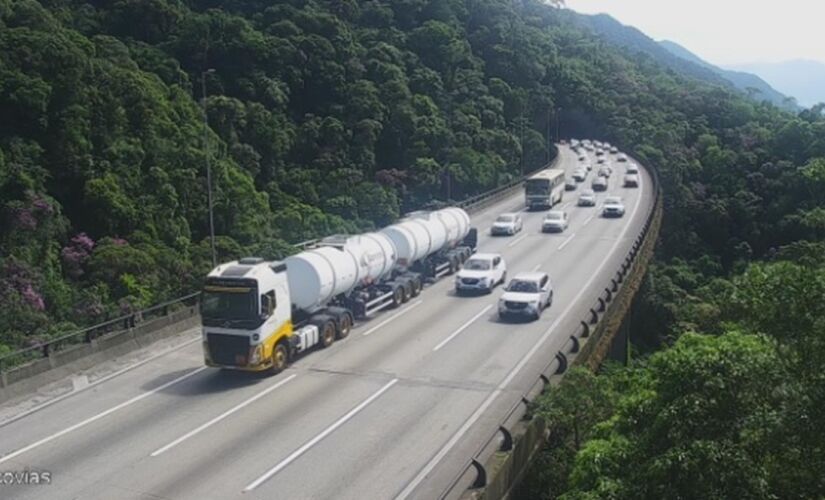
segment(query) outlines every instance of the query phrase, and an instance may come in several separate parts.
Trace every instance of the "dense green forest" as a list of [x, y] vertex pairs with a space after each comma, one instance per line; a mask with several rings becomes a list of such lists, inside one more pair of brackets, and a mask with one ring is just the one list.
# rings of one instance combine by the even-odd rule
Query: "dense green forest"
[[[554, 445], [543, 454], [524, 490], [529, 498], [757, 498], [821, 496], [823, 491], [825, 380], [818, 369], [825, 357], [822, 297], [825, 293], [825, 105], [792, 114], [675, 66], [667, 66], [629, 44], [613, 45], [590, 19], [536, 0], [312, 0], [308, 1], [166, 0], [0, 0], [0, 352], [37, 343], [63, 332], [193, 291], [210, 265], [205, 178], [207, 156], [212, 164], [219, 259], [250, 253], [276, 258], [290, 251], [289, 243], [337, 232], [372, 228], [435, 199], [459, 199], [512, 180], [552, 158], [547, 138], [558, 118], [562, 136], [606, 138], [660, 171], [666, 200], [662, 236], [634, 314], [633, 336], [641, 355], [632, 367], [607, 369], [600, 377], [577, 371], [535, 408], [554, 422]], [[632, 31], [613, 38], [634, 40]]]

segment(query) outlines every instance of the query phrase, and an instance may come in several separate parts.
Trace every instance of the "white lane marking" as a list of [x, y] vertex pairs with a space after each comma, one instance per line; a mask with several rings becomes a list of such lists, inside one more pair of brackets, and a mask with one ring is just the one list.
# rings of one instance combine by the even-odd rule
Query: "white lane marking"
[[398, 382], [400, 380], [396, 378], [389, 382], [365, 400], [351, 410], [315, 437], [296, 450], [286, 458], [244, 488], [243, 492], [247, 492], [252, 491], [288, 465], [349, 420]]
[[583, 226], [585, 226], [591, 222], [595, 216], [596, 215], [591, 215], [584, 221]]
[[542, 264], [539, 264], [535, 266], [534, 267], [531, 271], [534, 272], [538, 271], [542, 266]]
[[411, 304], [406, 308], [390, 317], [361, 334], [365, 336], [369, 335], [390, 322], [405, 314], [413, 309], [422, 303], [423, 303], [423, 298]]
[[[584, 286], [580, 288], [579, 292], [562, 313], [557, 318], [528, 352], [497, 387], [482, 403], [470, 417], [413, 479], [395, 498], [395, 500], [404, 500], [423, 482], [436, 466], [448, 453], [502, 392], [547, 340], [561, 321], [566, 317], [599, 275], [609, 259], [604, 259], [599, 267]], [[608, 255], [612, 255], [623, 239], [632, 224], [627, 224], [611, 248]], [[642, 197], [641, 193], [634, 206], [633, 215], [635, 215]]]
[[493, 307], [493, 304], [489, 304], [478, 313], [465, 323], [461, 326], [449, 336], [433, 348], [433, 351], [437, 351], [439, 350], [468, 327], [491, 308]]
[[152, 457], [156, 457], [201, 432], [207, 428], [217, 423], [284, 385], [296, 377], [296, 374], [293, 374], [270, 387], [230, 409], [166, 445], [156, 450], [149, 455]]
[[506, 246], [511, 247], [512, 247], [519, 243], [529, 236], [529, 234], [525, 234], [511, 242]]
[[138, 362], [128, 366], [94, 381], [82, 387], [54, 398], [21, 413], [0, 422], [0, 427], [8, 425], [56, 403], [96, 386], [143, 365], [163, 356], [187, 346], [199, 340], [203, 337], [199, 333], [196, 337], [179, 344]]
[[103, 412], [97, 414], [65, 429], [40, 440], [25, 447], [10, 453], [0, 458], [0, 463], [3, 463], [31, 450], [72, 432], [124, 408], [140, 401], [188, 378], [206, 369], [206, 366], [202, 366], [158, 387], [124, 402]]
[[577, 235], [574, 233], [573, 232], [558, 248], [559, 251], [563, 250], [563, 248]]
[[570, 202], [566, 203], [560, 207], [562, 211], [563, 210], [566, 209], [570, 204]]

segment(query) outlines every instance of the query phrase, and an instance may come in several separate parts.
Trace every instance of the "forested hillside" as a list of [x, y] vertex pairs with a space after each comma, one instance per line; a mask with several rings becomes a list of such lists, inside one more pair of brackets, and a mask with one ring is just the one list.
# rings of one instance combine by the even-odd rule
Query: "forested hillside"
[[[194, 290], [210, 265], [205, 169], [207, 157], [212, 164], [219, 259], [254, 254], [275, 258], [290, 251], [289, 242], [387, 223], [404, 211], [438, 199], [460, 199], [518, 177], [553, 157], [547, 141], [558, 117], [562, 136], [608, 139], [660, 171], [665, 192], [665, 218], [661, 240], [634, 316], [633, 335], [642, 354], [673, 345], [629, 368], [598, 377], [578, 372], [536, 409], [556, 421], [557, 445], [546, 453], [527, 487], [530, 497], [604, 498], [750, 498], [822, 496], [825, 397], [822, 296], [825, 292], [825, 105], [793, 115], [661, 62], [643, 52], [610, 43], [596, 33], [591, 20], [536, 0], [312, 0], [308, 1], [164, 0], [0, 0], [0, 352], [39, 342], [57, 334]], [[571, 422], [559, 408], [589, 408], [585, 420]], [[201, 105], [205, 89], [208, 129]]]

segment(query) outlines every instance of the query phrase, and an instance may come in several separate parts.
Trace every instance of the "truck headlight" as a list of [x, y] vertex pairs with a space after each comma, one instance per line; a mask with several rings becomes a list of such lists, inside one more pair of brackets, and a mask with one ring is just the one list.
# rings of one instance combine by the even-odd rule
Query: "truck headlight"
[[250, 355], [249, 364], [255, 365], [261, 362], [262, 356], [262, 344], [259, 344], [253, 347]]

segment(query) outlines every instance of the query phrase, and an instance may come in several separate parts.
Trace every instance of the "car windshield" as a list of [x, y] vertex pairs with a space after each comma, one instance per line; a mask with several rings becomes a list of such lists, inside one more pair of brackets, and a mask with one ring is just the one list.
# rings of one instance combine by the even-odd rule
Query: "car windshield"
[[563, 214], [559, 212], [549, 212], [545, 217], [546, 220], [562, 220], [563, 218]]
[[530, 281], [516, 280], [510, 282], [507, 291], [524, 293], [536, 293], [538, 290], [538, 286], [536, 282]]
[[505, 222], [503, 223], [513, 222], [515, 218], [513, 215], [502, 215], [497, 218], [496, 222]]
[[605, 199], [605, 204], [621, 204], [621, 199], [617, 197], [609, 197]]
[[491, 263], [489, 260], [479, 259], [470, 259], [464, 264], [464, 268], [470, 270], [487, 270], [491, 269]]

